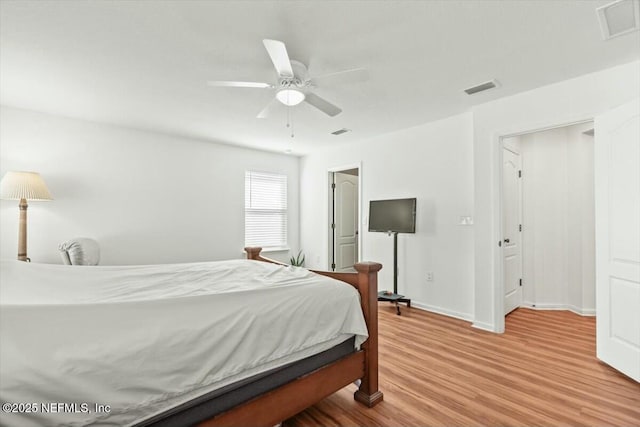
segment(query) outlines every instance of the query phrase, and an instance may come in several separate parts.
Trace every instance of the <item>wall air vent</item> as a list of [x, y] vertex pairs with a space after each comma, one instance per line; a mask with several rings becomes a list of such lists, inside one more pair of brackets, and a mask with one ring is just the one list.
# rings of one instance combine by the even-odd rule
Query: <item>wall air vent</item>
[[596, 10], [600, 25], [603, 39], [606, 40], [640, 29], [640, 3], [636, 0], [617, 0], [613, 2], [598, 8]]
[[498, 86], [498, 82], [494, 78], [494, 80], [486, 82], [464, 90], [468, 95], [470, 95], [490, 89], [494, 88]]
[[337, 130], [333, 132], [331, 132], [331, 134], [336, 135], [340, 135], [351, 131], [351, 130], [346, 128], [342, 128], [342, 129]]

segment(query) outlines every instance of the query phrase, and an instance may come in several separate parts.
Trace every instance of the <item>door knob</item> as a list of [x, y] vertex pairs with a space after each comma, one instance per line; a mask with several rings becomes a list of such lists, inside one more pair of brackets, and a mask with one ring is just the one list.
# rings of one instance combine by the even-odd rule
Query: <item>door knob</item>
[[504, 240], [505, 243], [509, 243], [510, 241], [511, 240], [507, 238], [505, 239]]

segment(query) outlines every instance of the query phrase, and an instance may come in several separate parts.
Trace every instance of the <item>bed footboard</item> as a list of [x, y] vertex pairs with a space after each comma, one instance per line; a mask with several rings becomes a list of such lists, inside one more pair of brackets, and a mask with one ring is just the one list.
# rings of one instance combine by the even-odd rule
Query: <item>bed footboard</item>
[[[360, 294], [362, 308], [370, 337], [363, 343], [362, 348], [364, 355], [364, 374], [361, 378], [361, 383], [353, 398], [371, 408], [383, 400], [383, 395], [378, 386], [378, 318], [377, 295], [377, 274], [383, 265], [373, 262], [363, 262], [353, 265], [358, 273], [350, 273], [334, 272], [311, 270], [316, 273], [349, 283], [357, 289]], [[247, 247], [245, 250], [249, 259], [280, 264], [284, 264], [260, 255], [262, 248], [256, 247]]]

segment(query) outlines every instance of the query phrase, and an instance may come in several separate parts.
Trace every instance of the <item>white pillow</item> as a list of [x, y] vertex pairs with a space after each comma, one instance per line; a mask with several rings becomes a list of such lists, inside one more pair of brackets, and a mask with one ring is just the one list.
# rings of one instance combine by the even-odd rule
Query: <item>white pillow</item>
[[59, 246], [64, 264], [71, 265], [98, 265], [100, 257], [100, 251], [98, 243], [94, 239], [86, 238], [75, 238], [60, 244]]

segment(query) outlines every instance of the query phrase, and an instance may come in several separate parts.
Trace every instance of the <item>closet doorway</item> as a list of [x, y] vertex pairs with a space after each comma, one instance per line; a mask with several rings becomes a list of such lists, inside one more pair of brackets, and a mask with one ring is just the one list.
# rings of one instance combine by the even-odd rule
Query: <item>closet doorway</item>
[[595, 315], [595, 275], [594, 124], [590, 121], [577, 124], [503, 138], [502, 143], [503, 156], [502, 205], [504, 308], [505, 315], [518, 307], [554, 310], [569, 310], [581, 315]]
[[[523, 220], [522, 226], [523, 305], [539, 309], [567, 309], [583, 315], [597, 315], [596, 330], [596, 351], [598, 359], [640, 382], [640, 312], [637, 307], [640, 300], [640, 178], [640, 97], [602, 113], [589, 121], [573, 122], [574, 137], [567, 136], [572, 126], [550, 126], [542, 130], [496, 134], [495, 165], [502, 165], [504, 141], [514, 138], [519, 139], [522, 154]], [[495, 168], [496, 201], [493, 218], [499, 250], [494, 253], [497, 276], [494, 286], [494, 319], [497, 333], [504, 331], [505, 320], [504, 263], [502, 245], [502, 168]], [[570, 138], [559, 144], [543, 143], [541, 135], [551, 136], [554, 130]], [[559, 145], [564, 149], [549, 155], [541, 154]], [[537, 193], [529, 192], [529, 183], [537, 189]], [[535, 143], [527, 144], [526, 138], [533, 138]]]

